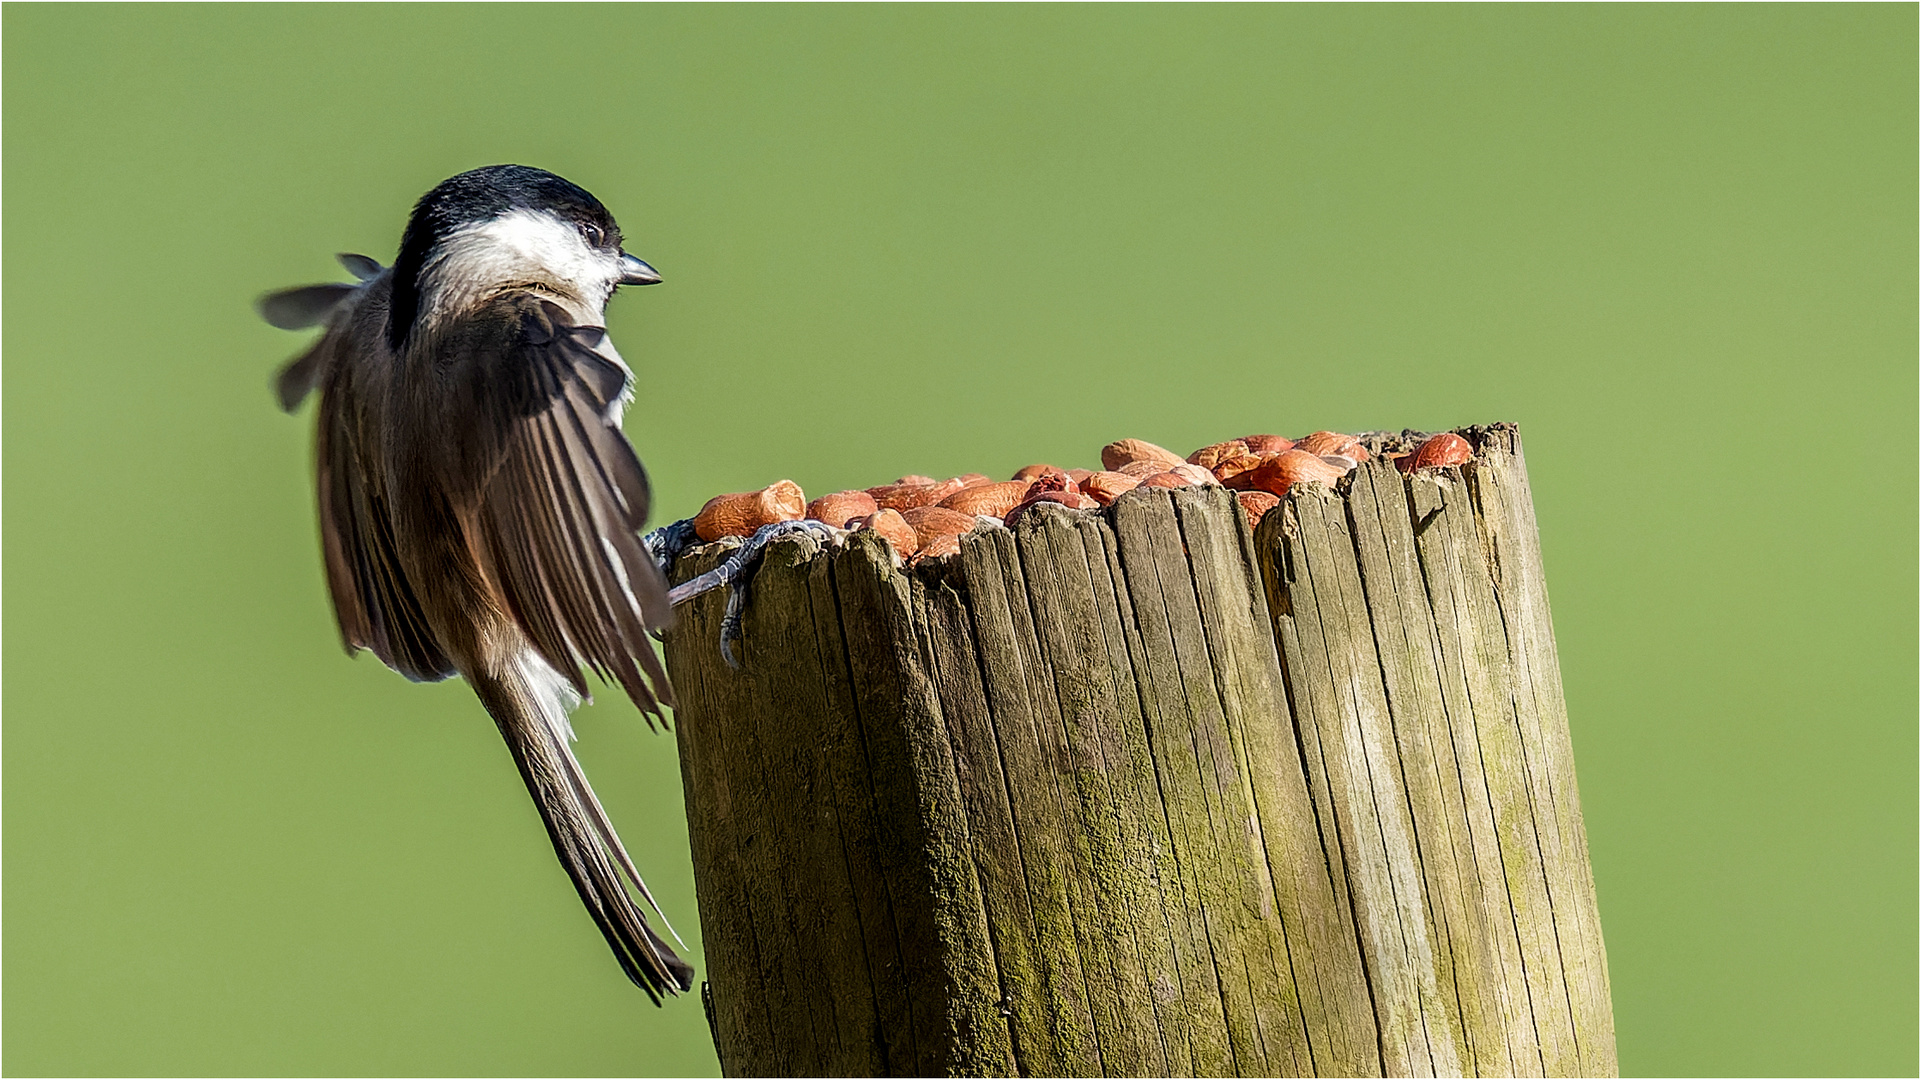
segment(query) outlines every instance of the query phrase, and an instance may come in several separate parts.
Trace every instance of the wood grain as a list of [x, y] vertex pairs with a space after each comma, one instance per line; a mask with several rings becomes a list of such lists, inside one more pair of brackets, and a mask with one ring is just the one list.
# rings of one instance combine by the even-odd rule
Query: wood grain
[[[1304, 485], [1252, 531], [1232, 494], [1217, 488], [1140, 489], [1101, 512], [1035, 506], [1013, 528], [977, 528], [952, 559], [904, 570], [871, 534], [826, 551], [810, 536], [777, 541], [755, 575], [737, 671], [716, 650], [723, 596], [707, 595], [684, 608], [666, 651], [683, 703], [677, 718], [717, 1044], [728, 1075], [1602, 1075], [1616, 1071], [1607, 975], [1526, 472], [1513, 428], [1466, 429], [1481, 453], [1470, 466], [1403, 477], [1378, 453], [1334, 489]], [[715, 565], [713, 545], [681, 558], [676, 581]]]

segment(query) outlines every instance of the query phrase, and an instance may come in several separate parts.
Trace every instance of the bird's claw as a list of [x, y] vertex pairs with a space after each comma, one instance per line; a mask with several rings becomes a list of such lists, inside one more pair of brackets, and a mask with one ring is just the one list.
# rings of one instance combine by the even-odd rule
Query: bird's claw
[[684, 551], [699, 542], [692, 519], [681, 519], [643, 535], [642, 542], [657, 565], [666, 573], [670, 572], [673, 565]]
[[[773, 523], [762, 527], [749, 537], [718, 566], [671, 589], [669, 593], [670, 605], [677, 606], [716, 588], [728, 587], [731, 591], [721, 624], [720, 652], [730, 668], [738, 670], [741, 666], [732, 647], [742, 638], [742, 624], [748, 600], [751, 573], [769, 544], [784, 537], [810, 533], [830, 544], [839, 544], [848, 533], [823, 522], [807, 519]], [[650, 551], [667, 566], [695, 541], [690, 521], [680, 521], [649, 534], [644, 539]]]
[[722, 620], [719, 645], [722, 657], [730, 669], [739, 670], [741, 665], [733, 650], [733, 645], [742, 639], [742, 624], [751, 582], [744, 577], [732, 586]]

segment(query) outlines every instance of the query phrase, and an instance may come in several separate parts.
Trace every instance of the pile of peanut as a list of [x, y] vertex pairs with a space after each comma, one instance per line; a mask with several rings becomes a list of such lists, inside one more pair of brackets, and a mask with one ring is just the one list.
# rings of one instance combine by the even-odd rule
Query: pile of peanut
[[[1100, 453], [1103, 470], [1063, 469], [1044, 464], [1028, 465], [1002, 483], [975, 472], [943, 481], [912, 474], [880, 487], [836, 492], [808, 501], [799, 485], [784, 479], [758, 491], [726, 494], [710, 499], [693, 521], [697, 536], [706, 543], [728, 536], [750, 536], [767, 524], [806, 518], [851, 531], [871, 529], [885, 539], [901, 558], [917, 561], [958, 554], [960, 537], [986, 518], [1010, 526], [1028, 506], [1047, 501], [1082, 510], [1103, 507], [1134, 489], [1218, 485], [1231, 489], [1253, 525], [1296, 483], [1334, 484], [1370, 455], [1354, 436], [1320, 430], [1297, 441], [1273, 435], [1254, 435], [1205, 446], [1184, 458], [1153, 443], [1127, 438], [1106, 445]], [[1434, 434], [1411, 452], [1385, 455], [1404, 471], [1464, 464], [1473, 457], [1471, 446], [1458, 434]]]

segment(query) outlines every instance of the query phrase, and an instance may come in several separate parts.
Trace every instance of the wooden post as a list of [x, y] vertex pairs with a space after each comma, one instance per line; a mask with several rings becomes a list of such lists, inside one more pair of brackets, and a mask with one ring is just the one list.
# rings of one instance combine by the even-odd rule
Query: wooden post
[[[1463, 430], [1479, 452], [1471, 465], [1404, 476], [1376, 453], [1335, 490], [1299, 487], [1252, 532], [1232, 494], [1217, 488], [1139, 490], [1099, 513], [1038, 505], [1012, 528], [976, 529], [953, 559], [902, 571], [871, 532], [829, 551], [807, 536], [775, 543], [755, 577], [736, 671], [717, 652], [722, 596], [691, 603], [667, 641], [711, 993], [708, 1010], [724, 1070], [736, 1075], [1610, 1075], [1616, 1071], [1607, 976], [1525, 468], [1512, 426]], [[725, 552], [715, 545], [682, 558], [676, 580], [710, 569]]]

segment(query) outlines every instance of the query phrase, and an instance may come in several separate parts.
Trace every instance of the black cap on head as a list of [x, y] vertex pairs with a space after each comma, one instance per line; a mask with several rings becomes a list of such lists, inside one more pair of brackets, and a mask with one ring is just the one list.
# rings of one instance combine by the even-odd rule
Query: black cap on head
[[592, 224], [617, 245], [621, 234], [612, 216], [594, 195], [560, 176], [538, 168], [512, 164], [482, 167], [448, 178], [420, 198], [412, 211], [393, 270], [394, 280], [388, 330], [389, 343], [397, 351], [405, 341], [419, 312], [418, 276], [434, 246], [447, 235], [464, 226], [486, 221], [515, 209], [543, 210], [577, 222]]

